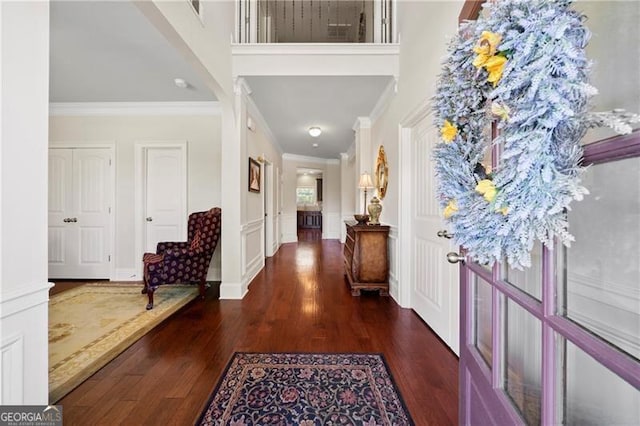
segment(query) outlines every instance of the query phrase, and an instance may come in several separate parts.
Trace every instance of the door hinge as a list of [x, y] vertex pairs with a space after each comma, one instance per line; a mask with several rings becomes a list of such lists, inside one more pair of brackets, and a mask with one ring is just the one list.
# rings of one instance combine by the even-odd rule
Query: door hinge
[[111, 262], [111, 255], [108, 255], [108, 262]]
[[111, 207], [108, 208], [108, 212], [110, 215], [111, 211]]
[[112, 164], [112, 161], [110, 157], [109, 162], [109, 166], [113, 165]]

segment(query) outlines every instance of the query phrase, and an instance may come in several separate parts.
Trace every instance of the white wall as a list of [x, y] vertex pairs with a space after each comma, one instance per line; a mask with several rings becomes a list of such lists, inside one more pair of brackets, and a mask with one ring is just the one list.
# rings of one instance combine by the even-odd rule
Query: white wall
[[[249, 98], [244, 101], [246, 109], [244, 114], [254, 122], [253, 131], [244, 126], [243, 132], [246, 136], [246, 158], [242, 166], [243, 172], [241, 191], [245, 198], [242, 232], [242, 254], [243, 282], [246, 286], [264, 266], [266, 255], [279, 248], [279, 242], [271, 242], [272, 246], [267, 252], [265, 248], [266, 229], [265, 210], [265, 198], [270, 185], [265, 185], [265, 178], [270, 178], [275, 181], [271, 184], [280, 185], [279, 179], [275, 178], [275, 171], [282, 169], [281, 153], [263, 119]], [[258, 160], [261, 156], [265, 162], [261, 164], [261, 193], [248, 192], [248, 157]], [[274, 220], [278, 220], [277, 203], [272, 203], [267, 213], [266, 220], [271, 220], [272, 232], [275, 233], [277, 227]], [[274, 198], [278, 191], [275, 187], [272, 196]], [[274, 175], [267, 177], [267, 173], [273, 171]], [[272, 235], [276, 240], [278, 236]]]
[[[51, 147], [61, 143], [80, 146], [104, 142], [116, 143], [116, 198], [115, 215], [116, 229], [114, 253], [115, 257], [116, 279], [142, 279], [134, 276], [143, 254], [134, 252], [135, 232], [134, 208], [136, 203], [134, 196], [134, 147], [137, 142], [152, 142], [156, 143], [180, 141], [187, 141], [188, 161], [188, 185], [187, 202], [188, 212], [201, 211], [220, 206], [221, 178], [220, 174], [221, 158], [221, 136], [220, 131], [221, 119], [219, 115], [174, 115], [170, 116], [54, 116], [50, 118], [49, 136]], [[208, 280], [220, 280], [221, 271], [220, 260], [221, 247], [217, 247], [212, 260], [208, 276]], [[223, 209], [223, 223], [226, 214]]]
[[[347, 221], [353, 221], [356, 208], [356, 192], [357, 182], [355, 170], [355, 158], [353, 152], [354, 145], [347, 153], [342, 153], [340, 161], [341, 179], [341, 218], [342, 222]], [[341, 223], [341, 241], [344, 242], [346, 238], [346, 227]]]
[[49, 63], [49, 2], [0, 2], [1, 121], [0, 168], [0, 368], [1, 383], [0, 405], [15, 404], [39, 405], [48, 403], [48, 331], [47, 234], [47, 175], [48, 171], [47, 144]]
[[[574, 8], [584, 13], [588, 18], [585, 23], [591, 32], [592, 36], [586, 49], [587, 55], [593, 62], [591, 77], [591, 82], [600, 92], [592, 99], [594, 111], [609, 111], [615, 108], [623, 108], [631, 112], [640, 113], [640, 45], [640, 1], [597, 1], [579, 0], [574, 3]], [[595, 129], [590, 131], [583, 142], [588, 143], [615, 135], [614, 131], [607, 129]], [[634, 127], [639, 129], [640, 123], [635, 123]]]
[[323, 201], [322, 205], [323, 223], [323, 239], [340, 239], [341, 214], [340, 173], [340, 160], [325, 159], [283, 154], [283, 204], [282, 225], [283, 243], [297, 242], [297, 215], [296, 190], [298, 178], [297, 173], [297, 168], [309, 168], [321, 170], [323, 178]]
[[430, 2], [402, 1], [398, 3], [398, 26], [401, 30], [400, 63], [400, 77], [398, 81], [398, 91], [383, 114], [373, 124], [371, 151], [369, 160], [361, 159], [374, 167], [378, 145], [384, 145], [389, 167], [389, 183], [386, 196], [384, 200], [381, 221], [396, 226], [398, 225], [399, 211], [399, 164], [398, 147], [399, 137], [398, 124], [412, 111], [434, 95], [436, 79], [440, 71], [441, 63], [445, 56], [448, 43], [457, 30], [457, 20], [463, 1], [434, 1]]
[[400, 277], [397, 260], [408, 258], [404, 255], [398, 252], [401, 237], [398, 233], [400, 210], [399, 187], [401, 171], [399, 161], [399, 125], [412, 113], [431, 99], [435, 93], [436, 82], [449, 40], [457, 32], [457, 20], [463, 1], [433, 1], [429, 2], [401, 1], [398, 5], [398, 27], [401, 31], [400, 60], [400, 76], [397, 83], [397, 93], [391, 95], [388, 105], [382, 114], [373, 120], [370, 147], [363, 155], [369, 158], [361, 158], [360, 163], [371, 170], [374, 168], [378, 147], [383, 144], [386, 153], [389, 172], [387, 192], [382, 204], [383, 208], [380, 221], [391, 226], [390, 236], [389, 255], [393, 260], [390, 264], [390, 276], [391, 294], [402, 306], [408, 306], [406, 296], [400, 297], [398, 288], [402, 287], [402, 292], [405, 296], [409, 291], [405, 282], [395, 283], [396, 277]]

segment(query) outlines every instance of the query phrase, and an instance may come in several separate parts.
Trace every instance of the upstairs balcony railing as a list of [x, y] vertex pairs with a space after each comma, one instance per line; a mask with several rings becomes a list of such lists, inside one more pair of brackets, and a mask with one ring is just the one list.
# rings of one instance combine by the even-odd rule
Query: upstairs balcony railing
[[237, 0], [236, 43], [394, 43], [395, 0]]

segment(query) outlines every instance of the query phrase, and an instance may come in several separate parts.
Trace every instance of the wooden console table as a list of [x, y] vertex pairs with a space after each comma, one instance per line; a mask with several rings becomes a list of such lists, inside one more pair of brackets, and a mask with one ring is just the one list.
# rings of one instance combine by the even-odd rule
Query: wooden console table
[[359, 296], [361, 290], [379, 290], [380, 295], [388, 296], [389, 292], [388, 271], [388, 250], [387, 245], [389, 230], [389, 226], [379, 225], [361, 225], [346, 223], [347, 233], [343, 254], [346, 275], [350, 284], [352, 296]]

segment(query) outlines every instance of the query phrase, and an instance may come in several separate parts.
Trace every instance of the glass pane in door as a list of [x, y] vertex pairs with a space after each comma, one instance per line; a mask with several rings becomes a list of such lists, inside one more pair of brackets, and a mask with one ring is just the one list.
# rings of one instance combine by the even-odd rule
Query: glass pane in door
[[561, 405], [564, 409], [563, 418], [563, 424], [570, 425], [640, 425], [640, 391], [600, 364], [569, 341], [559, 340], [559, 351], [564, 352], [564, 362], [566, 369], [565, 377], [558, 377], [559, 381], [564, 384], [564, 395], [559, 394]]
[[560, 313], [640, 360], [640, 269], [640, 158], [637, 157], [590, 166], [585, 175], [584, 184], [591, 192], [583, 201], [574, 203], [569, 215], [570, 229], [576, 240], [564, 255], [564, 268], [560, 269], [561, 283], [565, 287], [559, 291], [560, 300], [558, 304]]
[[516, 303], [507, 299], [506, 337], [505, 341], [506, 363], [504, 382], [504, 389], [528, 425], [539, 425], [541, 413], [541, 361], [542, 357], [541, 336], [541, 325], [540, 321]]
[[474, 306], [474, 331], [473, 343], [482, 357], [490, 368], [492, 364], [492, 289], [491, 285], [477, 275], [472, 274], [473, 280]]
[[514, 269], [509, 266], [507, 262], [503, 262], [503, 276], [505, 281], [522, 290], [539, 300], [541, 300], [542, 277], [542, 244], [537, 239], [531, 252], [531, 267], [523, 270]]

